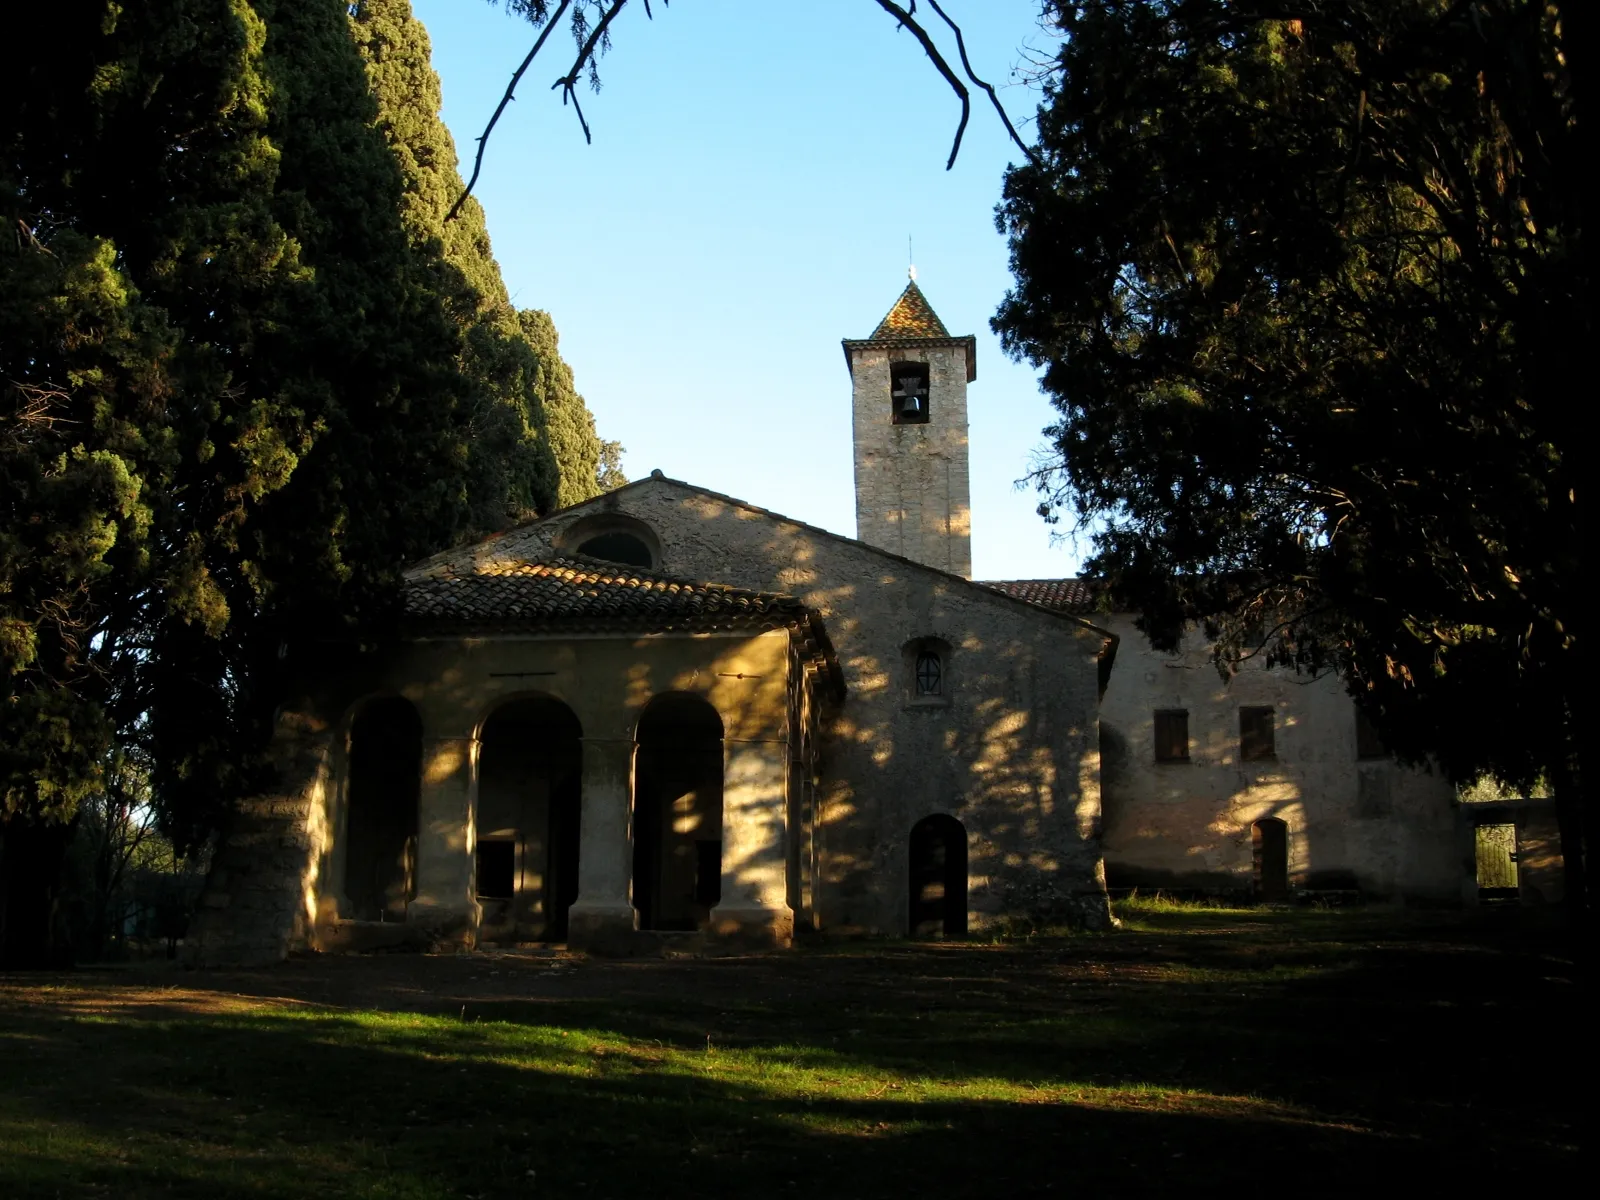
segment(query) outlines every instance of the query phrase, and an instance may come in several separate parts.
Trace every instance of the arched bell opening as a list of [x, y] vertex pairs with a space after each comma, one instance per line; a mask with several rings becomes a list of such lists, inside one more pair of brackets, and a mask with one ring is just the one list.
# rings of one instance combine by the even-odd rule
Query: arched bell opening
[[711, 909], [720, 901], [723, 800], [723, 724], [714, 707], [700, 697], [670, 692], [652, 699], [638, 722], [633, 815], [633, 900], [642, 930], [685, 931], [709, 927]]
[[384, 697], [365, 704], [352, 722], [349, 742], [345, 829], [344, 894], [348, 907], [344, 915], [358, 920], [403, 921], [415, 891], [414, 879], [419, 806], [422, 735], [421, 720], [414, 706], [402, 697]]
[[1288, 900], [1289, 895], [1288, 856], [1288, 830], [1284, 821], [1276, 818], [1265, 818], [1252, 824], [1253, 861], [1257, 896], [1262, 901], [1272, 903]]
[[483, 941], [566, 940], [568, 911], [578, 892], [582, 757], [580, 722], [564, 703], [546, 695], [513, 700], [497, 708], [483, 725], [480, 741], [476, 824], [476, 892], [482, 912], [478, 937]]
[[960, 821], [946, 814], [936, 814], [920, 820], [911, 831], [909, 853], [909, 881], [910, 885], [909, 934], [914, 937], [941, 933], [946, 936], [964, 936], [967, 931], [967, 886], [968, 864], [966, 831]]

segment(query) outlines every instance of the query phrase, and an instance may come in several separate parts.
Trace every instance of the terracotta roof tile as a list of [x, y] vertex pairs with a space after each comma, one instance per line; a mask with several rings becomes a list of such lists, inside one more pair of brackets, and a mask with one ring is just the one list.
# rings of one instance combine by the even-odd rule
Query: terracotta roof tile
[[1027, 603], [1056, 612], [1079, 614], [1092, 611], [1097, 607], [1097, 593], [1093, 584], [1080, 578], [1003, 581], [981, 581], [980, 585]]
[[785, 628], [807, 621], [807, 611], [801, 601], [790, 596], [673, 579], [636, 568], [584, 559], [554, 559], [542, 562], [502, 562], [489, 564], [470, 574], [451, 570], [406, 583], [406, 616], [413, 629], [491, 628], [501, 631], [532, 632], [628, 631], [651, 632], [706, 632], [736, 628]]
[[907, 286], [899, 298], [868, 340], [894, 340], [912, 338], [951, 338], [950, 334], [914, 281]]

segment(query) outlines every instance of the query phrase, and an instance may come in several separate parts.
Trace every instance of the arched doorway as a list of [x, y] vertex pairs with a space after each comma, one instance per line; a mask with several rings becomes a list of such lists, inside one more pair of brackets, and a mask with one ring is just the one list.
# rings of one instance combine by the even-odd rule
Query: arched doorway
[[578, 892], [579, 828], [581, 805], [581, 726], [571, 710], [555, 698], [540, 696], [512, 701], [495, 710], [483, 726], [480, 742], [476, 823], [476, 891], [482, 911], [479, 940], [564, 940], [567, 934], [567, 913]]
[[720, 901], [721, 875], [723, 776], [723, 726], [717, 711], [701, 697], [670, 692], [652, 699], [638, 722], [633, 815], [634, 862], [633, 898], [641, 929], [690, 930], [709, 927], [710, 910]]
[[967, 931], [967, 882], [968, 862], [966, 832], [960, 821], [946, 814], [936, 814], [919, 821], [911, 830], [909, 856], [910, 904], [909, 909], [909, 932], [912, 937], [938, 933], [948, 936], [963, 936]]
[[1289, 895], [1287, 826], [1280, 818], [1265, 818], [1254, 823], [1252, 829], [1253, 856], [1257, 894], [1262, 901], [1272, 903], [1287, 900]]
[[420, 791], [421, 721], [412, 703], [398, 696], [369, 701], [360, 711], [351, 725], [346, 796], [344, 895], [350, 907], [346, 915], [357, 920], [404, 921], [408, 902], [414, 897], [414, 872]]

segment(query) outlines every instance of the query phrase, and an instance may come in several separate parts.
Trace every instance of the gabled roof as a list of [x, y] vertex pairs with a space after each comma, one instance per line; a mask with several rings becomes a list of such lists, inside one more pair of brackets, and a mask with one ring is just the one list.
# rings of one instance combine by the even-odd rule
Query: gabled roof
[[681, 580], [618, 564], [573, 558], [557, 558], [539, 562], [503, 562], [487, 564], [476, 572], [444, 571], [406, 583], [406, 615], [413, 625], [511, 625], [530, 631], [546, 627], [625, 628], [648, 632], [706, 632], [735, 627], [781, 627], [805, 615], [805, 605], [795, 597]]
[[464, 571], [449, 563], [439, 563], [425, 574], [410, 574], [405, 583], [405, 623], [409, 634], [576, 634], [595, 633], [686, 634], [787, 629], [838, 692], [843, 686], [833, 648], [820, 619], [798, 597], [683, 580], [638, 568], [583, 558], [554, 558], [536, 562], [498, 560]]
[[[830, 541], [857, 547], [885, 560], [943, 577], [952, 586], [974, 589], [987, 596], [1065, 621], [1102, 638], [1103, 662], [1107, 667], [1116, 650], [1117, 635], [1096, 625], [1068, 607], [1035, 603], [1010, 593], [1006, 584], [993, 585], [971, 580], [856, 539], [753, 504], [733, 496], [667, 476], [658, 470], [611, 492], [569, 506], [489, 537], [435, 555], [414, 565], [405, 572], [408, 589], [417, 582], [499, 570], [524, 563], [528, 559], [529, 540], [539, 526], [586, 509], [615, 507], [617, 498], [630, 491], [655, 486], [665, 486], [724, 503], [750, 513], [807, 531]], [[589, 561], [586, 565], [643, 577], [652, 573], [642, 570]], [[562, 560], [550, 558], [540, 560], [547, 563]], [[1049, 583], [1059, 581], [1022, 581]]]
[[912, 338], [934, 338], [947, 339], [952, 337], [913, 279], [908, 285], [868, 340], [894, 340]]

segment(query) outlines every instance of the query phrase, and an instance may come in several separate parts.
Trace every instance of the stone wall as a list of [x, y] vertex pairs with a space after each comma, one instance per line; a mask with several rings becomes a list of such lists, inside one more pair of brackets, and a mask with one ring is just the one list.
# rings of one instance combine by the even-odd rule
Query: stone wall
[[[881, 554], [870, 547], [672, 480], [650, 479], [521, 529], [459, 556], [461, 564], [505, 558], [536, 561], [568, 549], [608, 521], [635, 519], [651, 529], [660, 546], [659, 570], [681, 577], [793, 594], [821, 614], [837, 652], [848, 695], [821, 748], [812, 906], [820, 928], [904, 934], [909, 911], [908, 844], [911, 827], [924, 816], [946, 812], [964, 823], [969, 841], [970, 919], [975, 928], [1013, 916], [1103, 925], [1109, 920], [1099, 849], [1098, 658], [1106, 638], [1080, 622], [1030, 607], [939, 571]], [[914, 702], [907, 646], [929, 637], [948, 645], [949, 694], [940, 705]]]
[[[1264, 818], [1282, 819], [1288, 827], [1290, 883], [1294, 888], [1446, 900], [1459, 896], [1461, 879], [1452, 788], [1440, 775], [1401, 766], [1387, 757], [1359, 757], [1355, 705], [1336, 676], [1316, 678], [1248, 663], [1230, 682], [1221, 679], [1204, 644], [1196, 638], [1174, 656], [1155, 652], [1127, 613], [1100, 619], [1121, 636], [1116, 665], [1101, 707], [1106, 869], [1111, 886], [1248, 893], [1254, 887], [1252, 824]], [[1268, 761], [1243, 761], [1240, 752], [1240, 708], [1269, 707], [1275, 715], [1275, 756]], [[1190, 760], [1157, 762], [1152, 714], [1159, 709], [1187, 711]]]
[[[851, 349], [857, 538], [871, 545], [963, 577], [971, 576], [969, 463], [967, 405], [967, 351], [963, 345], [950, 345], [910, 349]], [[897, 425], [892, 422], [890, 365], [908, 361], [929, 364], [929, 422]]]

